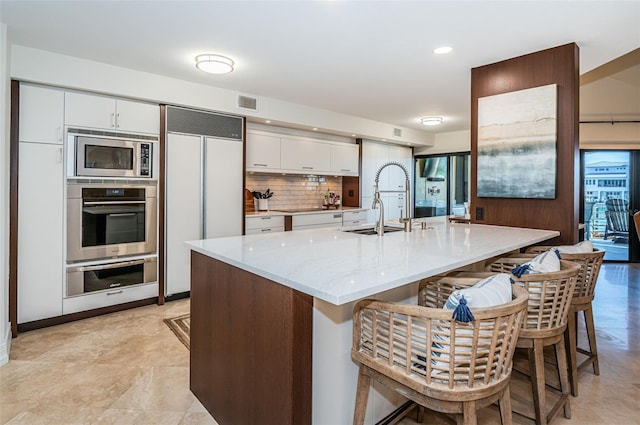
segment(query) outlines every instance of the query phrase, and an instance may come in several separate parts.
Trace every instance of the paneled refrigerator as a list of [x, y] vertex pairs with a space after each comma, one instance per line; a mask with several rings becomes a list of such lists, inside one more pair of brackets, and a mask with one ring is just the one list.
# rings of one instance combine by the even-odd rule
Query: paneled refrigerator
[[243, 186], [243, 119], [239, 117], [215, 114], [167, 106], [167, 132], [165, 158], [166, 162], [165, 237], [165, 297], [190, 291], [190, 250], [184, 246], [184, 241], [242, 235], [244, 191]]

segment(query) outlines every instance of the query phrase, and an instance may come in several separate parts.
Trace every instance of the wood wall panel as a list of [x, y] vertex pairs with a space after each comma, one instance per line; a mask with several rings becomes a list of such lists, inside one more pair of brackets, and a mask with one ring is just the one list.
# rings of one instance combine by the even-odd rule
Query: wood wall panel
[[[579, 47], [573, 43], [557, 47], [472, 69], [471, 94], [471, 156], [472, 160], [471, 201], [471, 221], [477, 223], [556, 230], [561, 232], [561, 236], [548, 242], [555, 244], [573, 244], [579, 240], [579, 136], [578, 131], [579, 109]], [[557, 170], [556, 199], [533, 199], [477, 198], [477, 136], [478, 98], [546, 85], [555, 83], [558, 88]], [[484, 212], [484, 220], [476, 219], [476, 208], [482, 208]]]

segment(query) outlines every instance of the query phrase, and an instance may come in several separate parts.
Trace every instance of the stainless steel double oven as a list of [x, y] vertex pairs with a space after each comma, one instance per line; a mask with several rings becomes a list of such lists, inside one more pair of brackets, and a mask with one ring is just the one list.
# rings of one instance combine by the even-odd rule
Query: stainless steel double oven
[[[87, 178], [86, 165], [77, 163], [67, 181], [67, 278], [66, 297], [102, 291], [117, 293], [125, 287], [157, 281], [157, 182], [151, 178], [152, 143], [146, 142], [131, 156], [132, 148], [140, 142], [97, 138], [88, 142], [87, 137], [70, 135], [70, 148], [77, 150], [76, 158], [84, 158], [89, 144], [93, 151], [105, 150], [109, 155], [103, 155], [99, 165], [104, 169], [104, 173], [99, 173], [99, 167], [92, 167], [91, 178]], [[119, 171], [118, 179], [112, 170], [126, 168], [120, 164], [136, 163], [137, 170], [141, 170], [140, 161], [122, 161], [118, 158], [127, 158], [139, 155], [144, 157], [143, 174], [138, 171], [130, 175]], [[116, 158], [118, 167], [108, 163], [112, 158]]]

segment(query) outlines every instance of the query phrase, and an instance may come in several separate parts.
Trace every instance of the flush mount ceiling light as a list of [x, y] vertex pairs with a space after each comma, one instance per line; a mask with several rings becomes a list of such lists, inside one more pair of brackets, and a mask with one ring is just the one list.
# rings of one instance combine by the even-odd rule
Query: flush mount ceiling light
[[224, 74], [232, 72], [234, 69], [234, 61], [227, 57], [219, 55], [211, 54], [202, 54], [195, 57], [196, 63], [196, 67], [201, 71], [213, 74]]
[[445, 54], [449, 53], [453, 50], [452, 47], [448, 46], [443, 46], [438, 48], [437, 48], [432, 51], [436, 54]]
[[421, 124], [428, 126], [432, 126], [439, 125], [443, 122], [443, 118], [441, 117], [424, 117], [420, 119]]

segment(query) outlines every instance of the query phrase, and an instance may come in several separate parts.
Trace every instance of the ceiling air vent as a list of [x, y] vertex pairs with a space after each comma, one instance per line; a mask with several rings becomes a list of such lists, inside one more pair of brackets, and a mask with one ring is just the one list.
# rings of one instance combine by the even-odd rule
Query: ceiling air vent
[[396, 137], [402, 137], [402, 130], [399, 128], [394, 128], [393, 131], [393, 136]]
[[255, 98], [250, 97], [241, 95], [238, 95], [238, 107], [255, 111], [257, 110], [257, 99]]

